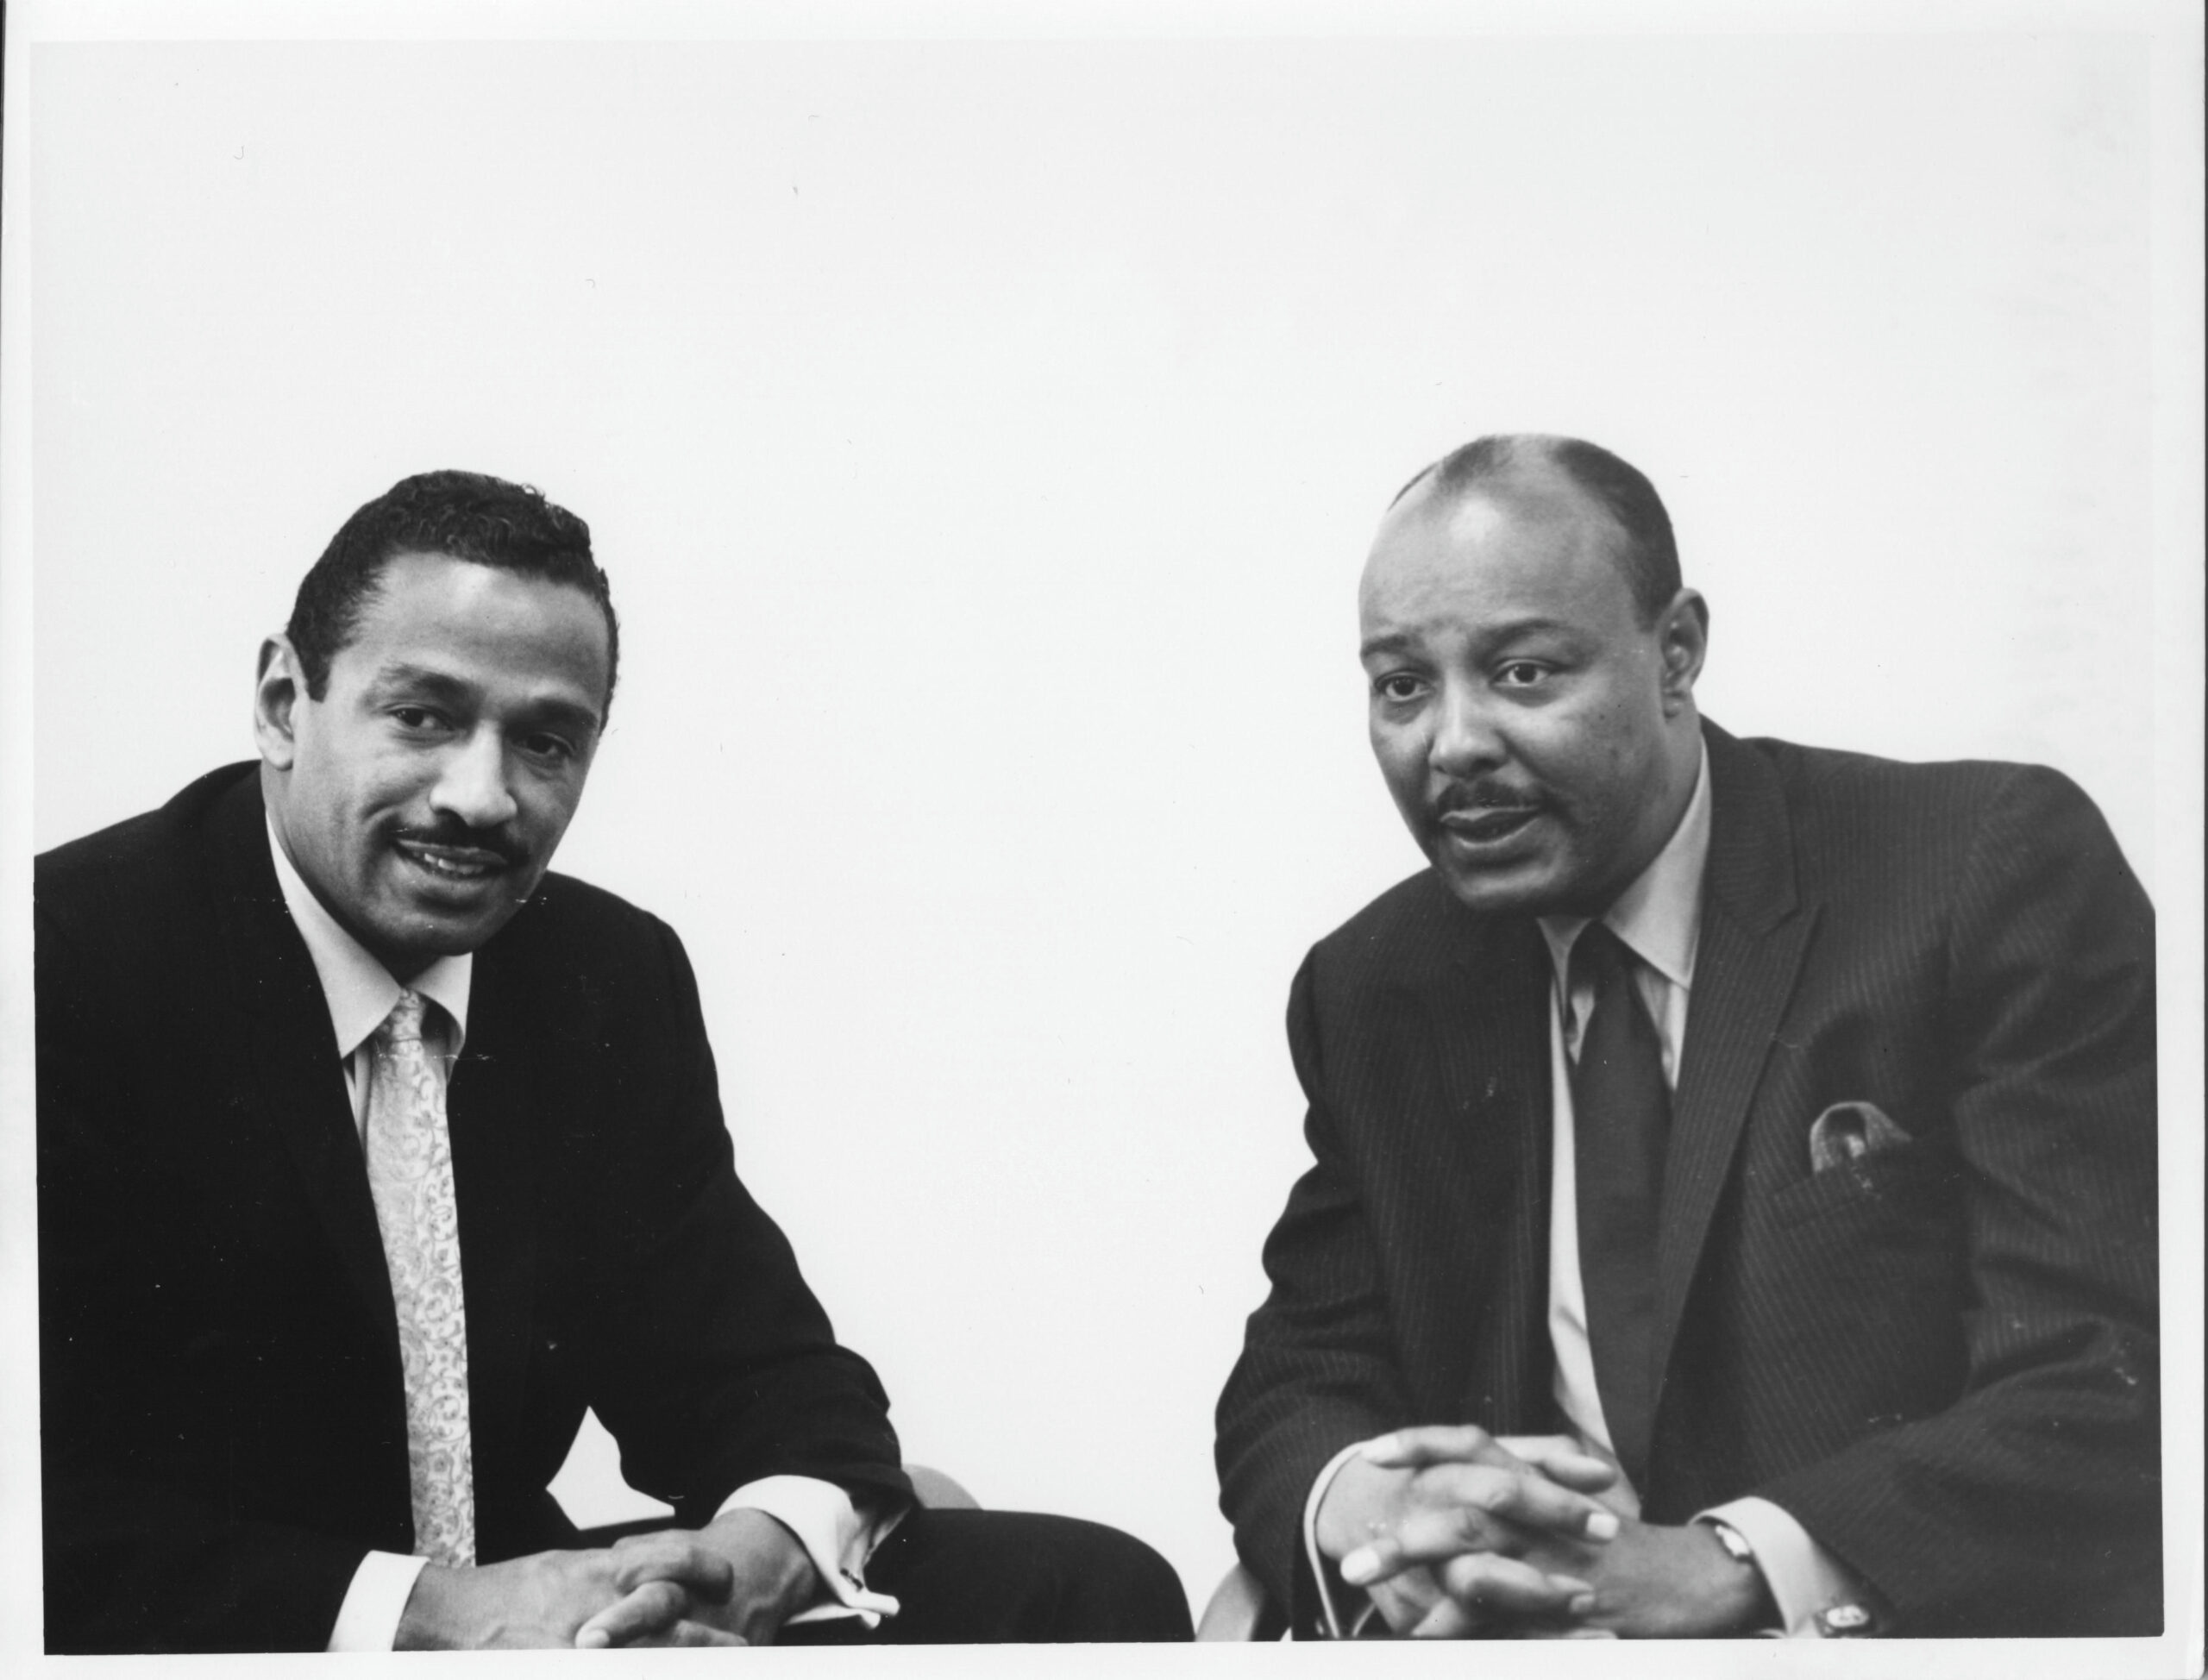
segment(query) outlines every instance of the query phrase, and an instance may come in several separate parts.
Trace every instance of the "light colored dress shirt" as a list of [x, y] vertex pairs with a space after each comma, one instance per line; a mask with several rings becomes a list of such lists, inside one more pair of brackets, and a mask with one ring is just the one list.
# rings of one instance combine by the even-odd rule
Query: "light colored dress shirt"
[[[1552, 1140], [1547, 1320], [1553, 1355], [1555, 1398], [1579, 1443], [1615, 1463], [1594, 1371], [1579, 1257], [1571, 1071], [1593, 1004], [1591, 984], [1570, 987], [1569, 953], [1589, 918], [1546, 917], [1538, 918], [1553, 963], [1550, 1036]], [[1634, 980], [1659, 1036], [1666, 1086], [1676, 1091], [1698, 944], [1701, 892], [1710, 838], [1711, 796], [1706, 747], [1689, 805], [1664, 849], [1601, 918], [1638, 957]], [[1747, 1539], [1768, 1583], [1785, 1633], [1815, 1638], [1819, 1611], [1860, 1596], [1856, 1577], [1810, 1537], [1792, 1515], [1772, 1501], [1748, 1496], [1697, 1514], [1728, 1522]], [[1321, 1472], [1307, 1502], [1303, 1535], [1316, 1580], [1327, 1581], [1314, 1533], [1318, 1508], [1336, 1473], [1364, 1446], [1360, 1442], [1343, 1450]], [[1639, 1515], [1640, 1497], [1622, 1472], [1603, 1499], [1628, 1517]], [[1339, 1636], [1342, 1620], [1331, 1594], [1321, 1592], [1330, 1633]]]
[[[808, 1554], [826, 1596], [791, 1619], [791, 1623], [855, 1617], [871, 1627], [899, 1609], [895, 1599], [864, 1589], [864, 1563], [895, 1522], [864, 1519], [842, 1488], [811, 1476], [774, 1476], [741, 1486], [722, 1504], [718, 1514], [739, 1508], [760, 1509], [787, 1527]], [[374, 1033], [398, 1000], [402, 985], [336, 921], [300, 877], [271, 824], [268, 840], [283, 899], [315, 964], [344, 1068], [356, 1133], [364, 1141]], [[356, 1570], [326, 1647], [332, 1652], [391, 1651], [409, 1597], [426, 1558], [370, 1551]], [[424, 1021], [433, 1068], [444, 1078], [464, 1044], [472, 976], [472, 954], [442, 956], [411, 978], [407, 986], [439, 1006]]]

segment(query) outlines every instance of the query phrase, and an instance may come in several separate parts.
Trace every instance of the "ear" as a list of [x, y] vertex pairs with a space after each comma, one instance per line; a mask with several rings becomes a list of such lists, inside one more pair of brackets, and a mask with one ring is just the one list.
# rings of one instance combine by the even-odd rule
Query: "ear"
[[1703, 598], [1693, 589], [1682, 588], [1659, 618], [1657, 627], [1661, 667], [1659, 686], [1665, 717], [1675, 717], [1692, 704], [1692, 691], [1706, 657], [1709, 631], [1709, 611]]
[[254, 707], [254, 734], [260, 755], [268, 767], [279, 771], [291, 769], [296, 752], [293, 711], [296, 706], [309, 699], [298, 658], [287, 636], [279, 632], [265, 640], [259, 652]]

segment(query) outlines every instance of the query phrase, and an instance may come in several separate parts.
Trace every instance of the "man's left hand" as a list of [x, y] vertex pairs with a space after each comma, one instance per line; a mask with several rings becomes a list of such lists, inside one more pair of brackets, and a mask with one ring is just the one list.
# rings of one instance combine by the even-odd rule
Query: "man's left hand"
[[[1734, 1559], [1706, 1525], [1661, 1526], [1626, 1520], [1616, 1537], [1601, 1548], [1550, 1540], [1525, 1555], [1524, 1562], [1546, 1571], [1576, 1576], [1590, 1584], [1595, 1603], [1578, 1619], [1578, 1628], [1629, 1639], [1731, 1637], [1776, 1618], [1762, 1576], [1753, 1564]], [[1550, 1636], [1558, 1631], [1549, 1626], [1515, 1627], [1478, 1602], [1480, 1576], [1470, 1557], [1426, 1561], [1446, 1597], [1416, 1626], [1415, 1636], [1431, 1638]]]
[[[714, 1627], [750, 1646], [772, 1644], [788, 1617], [810, 1603], [820, 1589], [818, 1574], [804, 1548], [781, 1523], [761, 1511], [746, 1508], [728, 1512], [696, 1533], [669, 1529], [618, 1541], [612, 1551], [624, 1597], [584, 1624], [576, 1634], [576, 1646], [586, 1648], [690, 1643], [681, 1636], [686, 1625]], [[700, 1591], [696, 1583], [706, 1577], [727, 1585], [718, 1598]]]
[[1583, 1623], [1627, 1638], [1712, 1638], [1741, 1634], [1777, 1618], [1764, 1577], [1755, 1564], [1733, 1558], [1706, 1523], [1663, 1526], [1628, 1519], [1609, 1545], [1597, 1549], [1565, 1544], [1541, 1567], [1573, 1570], [1591, 1585], [1596, 1601]]
[[[1364, 1584], [1401, 1581], [1397, 1602], [1378, 1601], [1397, 1633], [1425, 1638], [1550, 1637], [1574, 1632], [1606, 1633], [1622, 1638], [1723, 1637], [1744, 1633], [1777, 1616], [1760, 1570], [1730, 1556], [1707, 1525], [1648, 1525], [1622, 1511], [1617, 1535], [1602, 1545], [1588, 1545], [1553, 1531], [1530, 1535], [1518, 1562], [1552, 1577], [1574, 1577], [1589, 1584], [1594, 1602], [1559, 1625], [1554, 1617], [1520, 1619], [1495, 1608], [1490, 1585], [1495, 1560], [1407, 1523], [1371, 1545], [1382, 1566]], [[1501, 1438], [1501, 1443], [1540, 1467], [1571, 1443], [1552, 1438]], [[1452, 1455], [1437, 1448], [1440, 1432], [1421, 1432], [1420, 1463]]]

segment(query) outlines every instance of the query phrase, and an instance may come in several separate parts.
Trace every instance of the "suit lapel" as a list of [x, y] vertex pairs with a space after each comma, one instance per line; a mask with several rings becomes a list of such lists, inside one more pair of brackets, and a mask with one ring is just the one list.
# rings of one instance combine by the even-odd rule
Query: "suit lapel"
[[1546, 952], [1537, 926], [1527, 918], [1502, 918], [1480, 923], [1475, 939], [1459, 947], [1435, 996], [1438, 1018], [1416, 1039], [1440, 1055], [1436, 1082], [1440, 1100], [1431, 1144], [1432, 1183], [1446, 1204], [1432, 1254], [1461, 1256], [1464, 1262], [1432, 1268], [1445, 1294], [1436, 1322], [1473, 1328], [1469, 1342], [1459, 1328], [1443, 1336], [1440, 1395], [1465, 1403], [1470, 1414], [1498, 1432], [1522, 1432], [1547, 1426], [1550, 1370], [1546, 1321], [1551, 1115], [1547, 1056], [1548, 983]]
[[1705, 724], [1712, 778], [1712, 831], [1704, 882], [1700, 940], [1664, 1182], [1659, 1250], [1659, 1307], [1653, 1355], [1658, 1373], [1665, 1370], [1700, 1256], [1753, 1096], [1816, 920], [1817, 906], [1797, 905], [1791, 830], [1781, 782], [1768, 763], [1713, 725]]
[[549, 1002], [528, 987], [530, 962], [514, 950], [518, 928], [509, 927], [477, 954], [472, 985], [467, 1041], [448, 1082], [448, 1110], [461, 1233], [478, 1483], [500, 1468], [485, 1457], [492, 1444], [521, 1439], [518, 1413], [533, 1338], [539, 1219], [537, 1191], [547, 1138], [543, 1106], [544, 1047], [558, 1041], [559, 1030], [543, 1018]]
[[334, 1031], [314, 962], [286, 908], [275, 875], [256, 771], [222, 799], [211, 817], [209, 832], [217, 918], [229, 947], [227, 955], [245, 1024], [245, 1053], [260, 1088], [260, 1109], [281, 1136], [348, 1279], [373, 1320], [389, 1332], [395, 1354], [396, 1318], [381, 1240]]

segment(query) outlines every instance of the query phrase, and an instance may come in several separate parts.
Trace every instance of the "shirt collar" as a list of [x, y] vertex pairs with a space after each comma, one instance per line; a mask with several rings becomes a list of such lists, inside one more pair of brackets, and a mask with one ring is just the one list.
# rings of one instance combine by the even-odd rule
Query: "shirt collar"
[[[1700, 896], [1709, 844], [1711, 814], [1710, 780], [1706, 743], [1702, 747], [1695, 787], [1685, 812], [1663, 849], [1622, 893], [1601, 919], [1645, 962], [1679, 988], [1690, 991], [1698, 945]], [[1561, 985], [1565, 982], [1570, 949], [1590, 918], [1545, 917], [1539, 918]]]
[[[400, 982], [339, 925], [307, 886], [287, 856], [271, 820], [267, 824], [272, 856], [283, 899], [315, 964], [342, 1058], [348, 1060], [387, 1018], [403, 990]], [[411, 988], [439, 1006], [451, 1020], [453, 1037], [448, 1049], [455, 1055], [463, 1044], [472, 978], [472, 952], [438, 957], [406, 983]]]

